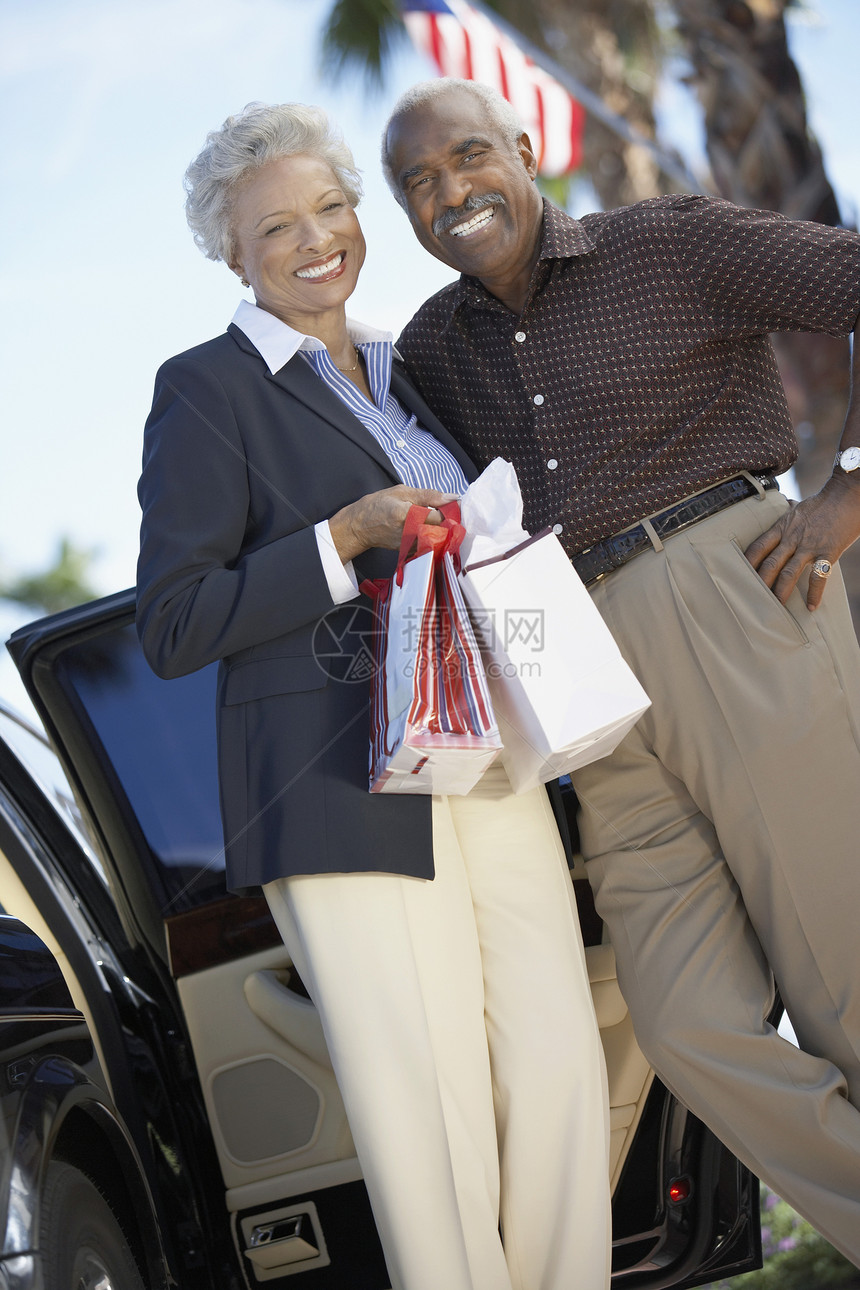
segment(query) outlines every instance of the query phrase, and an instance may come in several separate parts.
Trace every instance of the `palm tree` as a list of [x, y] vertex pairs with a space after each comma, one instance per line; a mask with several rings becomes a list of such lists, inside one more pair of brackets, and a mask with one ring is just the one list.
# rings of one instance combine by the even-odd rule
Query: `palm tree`
[[[820, 149], [808, 128], [802, 83], [788, 47], [785, 16], [796, 0], [673, 0], [678, 28], [691, 68], [689, 79], [702, 106], [708, 156], [716, 188], [723, 196], [746, 206], [777, 210], [792, 218], [809, 219], [832, 225], [841, 223], [837, 200], [826, 174]], [[844, 418], [848, 387], [848, 341], [828, 336], [790, 333], [775, 337], [775, 345], [801, 449], [796, 472], [802, 493], [814, 492], [828, 475]], [[858, 630], [860, 626], [860, 549], [854, 547], [841, 561]]]
[[[615, 115], [648, 141], [656, 138], [654, 102], [662, 59], [663, 49], [652, 0], [535, 0], [529, 5], [520, 0], [493, 0], [493, 7], [536, 46], [571, 73]], [[662, 170], [652, 153], [625, 138], [591, 113], [587, 114], [583, 143], [583, 167], [604, 209], [633, 202], [678, 188]]]
[[358, 70], [370, 84], [381, 85], [391, 56], [398, 43], [407, 39], [397, 0], [334, 0], [323, 34], [322, 50], [324, 64], [336, 75], [347, 69]]
[[808, 129], [801, 79], [789, 51], [784, 14], [796, 0], [673, 0], [677, 24], [692, 69], [690, 77], [703, 110], [707, 151], [714, 180], [721, 194], [738, 204], [780, 211], [790, 217], [839, 224], [838, 204], [824, 170], [820, 149]]

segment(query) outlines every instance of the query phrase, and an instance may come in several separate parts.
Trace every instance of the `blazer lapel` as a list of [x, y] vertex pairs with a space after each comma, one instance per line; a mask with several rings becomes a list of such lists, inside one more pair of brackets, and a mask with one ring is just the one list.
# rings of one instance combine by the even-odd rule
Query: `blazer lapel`
[[[257, 349], [241, 329], [231, 323], [227, 329], [240, 348], [259, 359], [268, 378], [306, 406], [313, 415], [322, 417], [356, 443], [390, 474], [394, 483], [398, 482], [392, 462], [374, 437], [328, 386], [318, 378], [309, 365], [298, 354], [276, 373], [271, 372]], [[396, 358], [392, 366], [391, 389], [397, 399], [418, 417], [419, 424], [437, 438], [459, 463], [469, 481], [474, 480], [479, 472], [459, 444], [444, 427], [402, 371], [400, 364]]]
[[390, 459], [373, 436], [328, 386], [317, 377], [308, 363], [297, 355], [275, 374], [271, 372], [257, 349], [245, 334], [231, 323], [228, 330], [239, 347], [258, 358], [262, 365], [266, 377], [308, 408], [312, 415], [323, 418], [357, 444], [385, 469], [395, 483], [399, 482]]

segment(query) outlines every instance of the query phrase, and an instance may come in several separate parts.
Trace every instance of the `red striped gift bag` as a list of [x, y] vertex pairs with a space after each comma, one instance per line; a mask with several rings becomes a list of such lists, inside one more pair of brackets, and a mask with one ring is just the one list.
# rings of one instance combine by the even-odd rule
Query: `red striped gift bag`
[[464, 534], [456, 501], [443, 508], [443, 525], [426, 525], [427, 508], [412, 507], [407, 517], [395, 577], [363, 583], [361, 589], [375, 601], [370, 738], [370, 792], [468, 794], [502, 747], [481, 657], [457, 577], [457, 553]]

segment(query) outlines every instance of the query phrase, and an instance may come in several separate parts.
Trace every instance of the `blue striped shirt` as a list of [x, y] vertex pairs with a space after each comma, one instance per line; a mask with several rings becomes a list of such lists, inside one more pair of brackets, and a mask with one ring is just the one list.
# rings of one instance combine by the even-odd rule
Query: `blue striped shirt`
[[375, 438], [391, 461], [401, 482], [409, 486], [461, 495], [468, 485], [461, 468], [447, 449], [431, 434], [418, 426], [417, 416], [405, 410], [390, 390], [393, 350], [391, 338], [356, 342], [365, 362], [368, 380], [373, 398], [373, 403], [336, 367], [328, 351], [320, 342], [313, 346], [302, 345], [299, 351], [324, 383], [331, 388]]
[[375, 438], [389, 458], [401, 482], [409, 486], [461, 495], [469, 485], [457, 461], [434, 436], [419, 426], [416, 417], [405, 410], [390, 390], [393, 350], [392, 335], [347, 318], [348, 335], [364, 356], [373, 402], [369, 401], [335, 365], [323, 343], [317, 338], [300, 333], [272, 315], [243, 299], [232, 320], [255, 345], [272, 373], [278, 371], [298, 352], [309, 363], [318, 376], [341, 400]]
[[[250, 338], [273, 374], [278, 371], [299, 352], [309, 362], [320, 379], [341, 399], [379, 443], [404, 485], [435, 489], [461, 496], [468, 484], [458, 463], [436, 438], [418, 426], [416, 417], [406, 412], [390, 391], [393, 350], [392, 335], [347, 319], [348, 332], [354, 344], [360, 347], [365, 359], [373, 402], [369, 401], [335, 366], [321, 340], [299, 333], [274, 316], [243, 299], [231, 321]], [[334, 547], [327, 519], [314, 525], [319, 555], [334, 603], [341, 604], [359, 595], [359, 588], [352, 562], [343, 563]]]

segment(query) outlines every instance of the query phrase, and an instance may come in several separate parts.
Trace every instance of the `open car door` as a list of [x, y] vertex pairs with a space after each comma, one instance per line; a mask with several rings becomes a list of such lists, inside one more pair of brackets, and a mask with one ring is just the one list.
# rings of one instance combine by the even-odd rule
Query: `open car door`
[[[165, 1049], [188, 1054], [188, 1117], [209, 1132], [220, 1174], [195, 1180], [231, 1234], [237, 1266], [249, 1287], [384, 1290], [389, 1284], [342, 1103], [315, 1010], [291, 964], [262, 898], [241, 898], [226, 892], [216, 779], [214, 666], [177, 680], [159, 680], [145, 664], [134, 629], [134, 593], [130, 591], [45, 619], [15, 633], [8, 645], [64, 767], [98, 852], [125, 936], [143, 953], [181, 1016], [184, 1034]], [[613, 953], [595, 913], [581, 861], [574, 870], [592, 989], [609, 1071], [614, 1235], [613, 1283], [633, 1287], [691, 1287], [760, 1265], [757, 1181], [660, 1085], [641, 1054], [616, 979]]]

